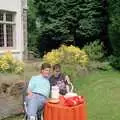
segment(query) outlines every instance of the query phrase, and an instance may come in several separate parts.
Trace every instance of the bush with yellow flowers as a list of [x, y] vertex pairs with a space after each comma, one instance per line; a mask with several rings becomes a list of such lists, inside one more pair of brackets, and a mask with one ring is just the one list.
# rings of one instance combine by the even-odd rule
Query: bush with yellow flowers
[[9, 51], [4, 54], [5, 55], [0, 56], [0, 72], [7, 72], [12, 73], [13, 72], [17, 74], [19, 74], [23, 72], [24, 70], [24, 66], [23, 62], [19, 61], [20, 60], [15, 59], [10, 51]]
[[70, 45], [72, 46], [68, 46], [62, 45], [61, 47], [55, 50], [51, 50], [53, 51], [47, 53], [47, 54], [43, 56], [43, 59], [44, 61], [49, 63], [53, 65], [54, 64], [59, 63], [74, 64], [80, 64], [82, 66], [86, 66], [88, 63], [88, 57], [84, 50], [81, 50], [77, 47]]
[[51, 50], [53, 51], [49, 52], [45, 55], [44, 56], [43, 58], [45, 62], [47, 62], [53, 64], [60, 63], [62, 60], [62, 53], [57, 50]]

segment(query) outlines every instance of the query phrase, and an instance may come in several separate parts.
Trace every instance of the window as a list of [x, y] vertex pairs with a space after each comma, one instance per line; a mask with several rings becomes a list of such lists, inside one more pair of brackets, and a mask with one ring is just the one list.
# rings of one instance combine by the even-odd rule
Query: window
[[14, 17], [16, 15], [12, 12], [0, 11], [0, 48], [10, 48], [15, 46], [15, 20]]

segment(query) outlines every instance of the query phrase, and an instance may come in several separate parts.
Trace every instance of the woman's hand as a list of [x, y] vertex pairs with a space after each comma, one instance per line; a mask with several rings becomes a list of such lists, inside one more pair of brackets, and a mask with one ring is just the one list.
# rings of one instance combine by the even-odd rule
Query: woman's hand
[[32, 96], [32, 92], [30, 91], [28, 91], [28, 97], [31, 97]]

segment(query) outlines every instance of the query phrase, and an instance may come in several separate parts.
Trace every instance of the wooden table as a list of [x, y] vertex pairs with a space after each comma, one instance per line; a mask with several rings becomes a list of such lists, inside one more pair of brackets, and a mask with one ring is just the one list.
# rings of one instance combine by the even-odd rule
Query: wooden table
[[85, 102], [82, 104], [77, 105], [72, 107], [68, 107], [63, 105], [63, 101], [61, 100], [60, 99], [60, 103], [56, 104], [48, 103], [50, 102], [46, 103], [44, 113], [44, 120], [87, 120], [86, 107]]

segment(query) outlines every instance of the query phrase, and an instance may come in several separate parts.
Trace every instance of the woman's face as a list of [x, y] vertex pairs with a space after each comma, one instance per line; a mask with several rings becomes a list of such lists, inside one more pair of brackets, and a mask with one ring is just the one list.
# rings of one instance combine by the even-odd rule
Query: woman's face
[[58, 68], [54, 70], [54, 76], [57, 77], [58, 77], [61, 72], [62, 71]]
[[42, 70], [41, 69], [41, 74], [45, 77], [49, 77], [51, 70], [50, 68], [46, 68]]

